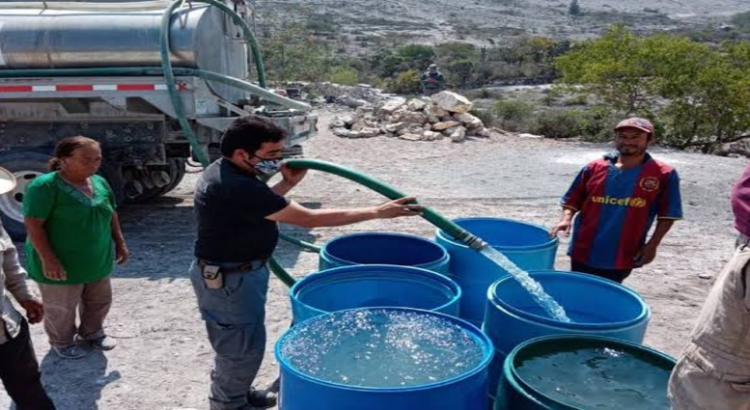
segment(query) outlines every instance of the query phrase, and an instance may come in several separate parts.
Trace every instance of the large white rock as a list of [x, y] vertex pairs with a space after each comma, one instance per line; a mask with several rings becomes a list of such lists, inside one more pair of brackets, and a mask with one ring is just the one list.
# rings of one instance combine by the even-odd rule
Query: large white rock
[[452, 142], [461, 142], [465, 140], [466, 132], [466, 128], [462, 126], [456, 128], [456, 129], [452, 134], [451, 132], [450, 138]]
[[377, 128], [377, 120], [371, 117], [367, 116], [366, 117], [358, 118], [350, 128], [355, 131], [360, 131], [365, 128]]
[[472, 136], [484, 138], [487, 138], [491, 136], [491, 131], [483, 126], [482, 127], [470, 128], [467, 131], [466, 135], [468, 136]]
[[441, 118], [449, 114], [448, 113], [448, 112], [444, 110], [437, 105], [433, 103], [430, 103], [424, 110], [425, 114], [429, 117], [433, 117], [438, 119], [439, 120], [433, 121], [435, 122], [439, 122], [440, 117]]
[[436, 123], [432, 125], [432, 129], [435, 131], [442, 131], [446, 130], [450, 128], [456, 127], [461, 125], [461, 123], [456, 121], [445, 121], [447, 122], [442, 122]]
[[427, 116], [421, 112], [416, 112], [408, 111], [399, 116], [399, 121], [409, 123], [417, 124], [422, 125], [427, 122]]
[[354, 117], [351, 115], [346, 115], [342, 116], [335, 116], [329, 127], [331, 129], [350, 127], [354, 122]]
[[466, 113], [473, 108], [473, 103], [463, 96], [459, 94], [449, 91], [443, 91], [432, 96], [432, 101], [436, 103], [440, 108], [453, 113]]
[[427, 106], [426, 102], [420, 99], [413, 98], [407, 102], [407, 108], [411, 111], [421, 111]]
[[423, 137], [422, 136], [421, 134], [407, 133], [398, 136], [401, 139], [412, 141], [421, 141]]
[[363, 129], [359, 132], [359, 137], [362, 138], [370, 138], [380, 136], [381, 132], [379, 128], [377, 128], [368, 127]]
[[423, 134], [423, 138], [421, 138], [425, 141], [433, 141], [438, 140], [443, 138], [442, 134], [438, 132], [429, 131], [425, 131]]
[[396, 133], [402, 129], [406, 127], [407, 124], [400, 122], [396, 123], [393, 123], [385, 125], [384, 128], [388, 133]]
[[397, 133], [398, 135], [409, 134], [416, 134], [421, 135], [424, 130], [423, 129], [420, 125], [416, 124], [407, 124], [406, 126], [398, 130]]
[[483, 123], [480, 119], [475, 116], [468, 113], [465, 113], [457, 115], [458, 120], [468, 128], [470, 129], [475, 128], [482, 127]]
[[391, 115], [397, 110], [402, 107], [406, 103], [406, 99], [401, 97], [396, 97], [387, 101], [378, 109], [377, 114], [382, 117], [386, 117]]

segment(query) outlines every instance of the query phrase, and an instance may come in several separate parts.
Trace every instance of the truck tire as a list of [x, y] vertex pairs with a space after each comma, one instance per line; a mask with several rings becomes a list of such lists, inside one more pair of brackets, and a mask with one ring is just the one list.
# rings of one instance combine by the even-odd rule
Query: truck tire
[[149, 189], [145, 187], [143, 193], [134, 198], [127, 200], [131, 203], [143, 203], [165, 194], [177, 187], [184, 177], [186, 173], [186, 163], [185, 159], [179, 158], [169, 158], [169, 166], [168, 173], [170, 178], [170, 182], [167, 185], [160, 188], [156, 187]]
[[[0, 153], [0, 166], [7, 169], [13, 173], [17, 181], [17, 187], [11, 192], [0, 196], [0, 216], [4, 227], [14, 241], [23, 241], [26, 237], [26, 231], [23, 222], [23, 198], [27, 187], [32, 180], [38, 176], [49, 172], [47, 163], [51, 156], [40, 152], [30, 151], [9, 151]], [[124, 197], [123, 190], [122, 175], [118, 165], [103, 164], [98, 173], [108, 181], [115, 195], [116, 201], [119, 205]]]
[[186, 160], [181, 158], [171, 158], [170, 161], [170, 175], [172, 178], [171, 182], [166, 186], [161, 194], [165, 194], [175, 189], [182, 181], [186, 173]]
[[29, 151], [8, 151], [0, 153], [0, 166], [9, 170], [16, 177], [17, 185], [14, 190], [4, 195], [0, 196], [0, 217], [2, 220], [2, 224], [13, 240], [17, 241], [21, 241], [25, 240], [26, 232], [23, 222], [23, 199], [26, 188], [31, 181], [38, 176], [48, 172], [48, 168], [47, 163], [51, 156], [39, 152]]

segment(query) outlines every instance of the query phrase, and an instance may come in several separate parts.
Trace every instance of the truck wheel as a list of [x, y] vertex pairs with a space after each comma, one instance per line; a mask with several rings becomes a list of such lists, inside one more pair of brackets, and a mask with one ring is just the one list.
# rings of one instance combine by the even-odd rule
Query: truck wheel
[[2, 224], [13, 240], [18, 241], [23, 241], [26, 236], [25, 227], [23, 223], [23, 199], [25, 194], [26, 188], [36, 177], [48, 172], [47, 162], [51, 156], [37, 152], [29, 151], [12, 151], [0, 153], [0, 165], [10, 171], [15, 177], [17, 181], [17, 185], [14, 190], [4, 195], [0, 196], [0, 217], [2, 220]]
[[185, 160], [180, 158], [169, 158], [169, 169], [165, 171], [169, 174], [170, 181], [168, 184], [162, 187], [157, 187], [149, 188], [143, 187], [143, 192], [139, 195], [133, 198], [128, 199], [128, 202], [133, 203], [144, 203], [169, 192], [179, 185], [186, 173], [185, 164]]
[[171, 191], [177, 187], [182, 181], [186, 173], [186, 160], [181, 158], [171, 158], [170, 161], [170, 176], [172, 179], [170, 183], [166, 186], [161, 194], [165, 194]]

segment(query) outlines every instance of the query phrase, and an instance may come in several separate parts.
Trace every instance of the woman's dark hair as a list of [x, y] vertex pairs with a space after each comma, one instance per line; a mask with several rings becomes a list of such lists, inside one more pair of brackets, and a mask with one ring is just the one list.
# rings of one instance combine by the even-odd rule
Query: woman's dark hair
[[48, 162], [48, 166], [51, 171], [57, 171], [61, 169], [61, 160], [67, 158], [72, 157], [78, 149], [89, 146], [99, 146], [99, 142], [90, 138], [78, 136], [64, 138], [56, 145], [53, 156]]
[[277, 142], [281, 141], [287, 137], [287, 131], [275, 124], [272, 120], [258, 116], [252, 115], [237, 119], [230, 125], [221, 140], [220, 149], [223, 156], [227, 157], [231, 157], [236, 149], [240, 149], [252, 154], [259, 150], [262, 144], [266, 142]]

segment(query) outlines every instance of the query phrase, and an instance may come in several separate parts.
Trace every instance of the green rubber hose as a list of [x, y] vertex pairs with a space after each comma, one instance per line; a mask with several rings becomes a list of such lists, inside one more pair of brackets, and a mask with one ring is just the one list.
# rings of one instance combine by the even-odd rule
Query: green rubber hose
[[[376, 179], [347, 167], [324, 161], [309, 159], [292, 159], [285, 162], [291, 169], [309, 169], [321, 171], [342, 177], [358, 183], [393, 200], [409, 196], [382, 181]], [[484, 241], [438, 213], [433, 208], [425, 207], [423, 212], [422, 217], [457, 240], [476, 250], [480, 250], [488, 245]]]
[[296, 283], [296, 279], [294, 278], [283, 268], [275, 257], [271, 257], [269, 260], [269, 267], [276, 277], [284, 283], [288, 287], [292, 287]]
[[312, 252], [319, 253], [323, 249], [319, 246], [299, 239], [283, 233], [280, 233], [280, 238], [285, 241], [295, 245], [299, 246], [304, 249]]
[[208, 166], [210, 159], [206, 151], [203, 150], [188, 121], [183, 102], [181, 97], [178, 91], [170, 58], [171, 54], [169, 45], [170, 27], [174, 11], [183, 5], [184, 0], [176, 0], [169, 5], [165, 10], [162, 16], [161, 26], [160, 49], [162, 68], [171, 102], [180, 127], [190, 143], [193, 153], [204, 167]]

